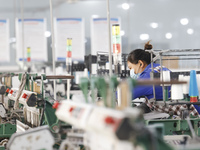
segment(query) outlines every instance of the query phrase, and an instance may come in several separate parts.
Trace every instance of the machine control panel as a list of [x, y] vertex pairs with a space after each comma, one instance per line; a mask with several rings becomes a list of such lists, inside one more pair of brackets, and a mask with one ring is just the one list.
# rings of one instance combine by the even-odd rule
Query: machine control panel
[[[23, 90], [21, 96], [20, 94], [19, 103], [20, 103], [24, 105], [29, 105], [27, 106], [32, 107], [36, 106], [37, 97], [37, 93], [36, 92], [26, 91], [28, 90]], [[11, 88], [11, 89], [8, 94], [8, 98], [11, 100], [16, 101], [18, 93], [18, 88]]]
[[28, 90], [23, 90], [23, 91], [19, 99], [19, 102], [25, 105], [27, 104], [29, 107], [35, 107], [36, 106], [37, 98], [37, 93], [36, 92], [26, 91]]
[[17, 97], [18, 93], [18, 88], [11, 88], [11, 89], [8, 94], [8, 98], [11, 100], [15, 101]]
[[56, 115], [58, 118], [59, 119], [65, 122], [80, 128], [84, 128], [86, 124], [88, 117], [91, 113], [93, 107], [91, 106], [93, 105], [87, 105], [83, 103], [76, 103], [71, 101], [63, 100], [59, 105], [56, 111]]
[[119, 127], [126, 116], [125, 113], [112, 109], [100, 107], [96, 107], [93, 111], [89, 118], [87, 126], [88, 130], [94, 132], [95, 130], [95, 132], [109, 136], [113, 138], [115, 135], [116, 131]]
[[58, 118], [60, 120], [70, 124], [74, 126], [89, 132], [90, 133], [96, 133], [96, 134], [105, 136], [111, 139], [129, 139], [129, 134], [132, 129], [132, 127], [130, 124], [131, 120], [136, 120], [141, 117], [141, 113], [142, 112], [137, 109], [127, 109], [123, 111], [119, 111], [114, 109], [104, 107], [100, 107], [83, 103], [79, 103], [71, 101], [65, 100], [63, 100], [58, 106], [56, 111], [56, 115]]

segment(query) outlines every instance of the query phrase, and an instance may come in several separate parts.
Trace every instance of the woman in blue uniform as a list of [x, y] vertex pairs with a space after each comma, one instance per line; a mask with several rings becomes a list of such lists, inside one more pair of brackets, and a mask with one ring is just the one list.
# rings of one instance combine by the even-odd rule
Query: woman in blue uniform
[[[132, 51], [128, 56], [127, 63], [130, 70], [130, 74], [131, 78], [139, 80], [148, 79], [150, 79], [150, 74], [152, 70], [151, 65], [151, 55], [150, 53], [145, 51], [146, 50], [150, 50], [153, 48], [151, 44], [149, 43], [150, 41], [145, 44], [144, 50], [142, 49], [137, 49]], [[150, 99], [154, 97], [153, 92], [153, 86], [135, 86], [137, 87], [133, 88], [132, 95], [132, 99], [138, 98], [144, 96]], [[162, 100], [163, 98], [162, 86], [155, 86], [155, 92], [156, 100]], [[161, 68], [160, 64], [157, 64], [153, 63], [153, 66], [154, 72], [160, 72]], [[163, 71], [170, 70], [164, 67], [163, 67]]]

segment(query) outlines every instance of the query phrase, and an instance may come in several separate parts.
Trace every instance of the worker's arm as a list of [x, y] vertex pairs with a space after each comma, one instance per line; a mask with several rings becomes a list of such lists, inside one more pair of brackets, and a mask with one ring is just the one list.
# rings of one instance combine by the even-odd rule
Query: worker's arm
[[142, 96], [145, 96], [149, 99], [153, 97], [153, 87], [151, 86], [136, 86], [136, 87], [132, 89], [132, 100], [138, 98]]

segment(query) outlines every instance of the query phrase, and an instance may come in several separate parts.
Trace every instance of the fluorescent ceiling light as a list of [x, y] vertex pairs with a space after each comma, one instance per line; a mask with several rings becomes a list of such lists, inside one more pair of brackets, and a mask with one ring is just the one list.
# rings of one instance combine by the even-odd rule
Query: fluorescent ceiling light
[[171, 39], [172, 38], [172, 34], [170, 33], [166, 33], [165, 36], [167, 39]]
[[151, 27], [155, 29], [156, 28], [158, 27], [158, 23], [152, 22], [150, 25]]
[[130, 7], [131, 6], [127, 3], [123, 3], [122, 6], [122, 7], [124, 10], [128, 10]]
[[194, 30], [190, 28], [187, 30], [188, 35], [189, 33], [191, 36], [194, 32]]
[[141, 40], [148, 40], [149, 39], [149, 35], [147, 34], [141, 34], [140, 37]]
[[180, 21], [181, 24], [183, 25], [187, 25], [189, 22], [190, 21], [186, 18], [182, 18]]
[[92, 18], [99, 18], [99, 15], [92, 15]]

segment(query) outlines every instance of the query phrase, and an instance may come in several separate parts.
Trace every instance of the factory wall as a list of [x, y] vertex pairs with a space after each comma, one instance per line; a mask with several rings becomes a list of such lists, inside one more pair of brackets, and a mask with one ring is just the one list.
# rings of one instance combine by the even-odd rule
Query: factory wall
[[[142, 48], [144, 44], [147, 40], [143, 41], [140, 38], [140, 34], [144, 33], [149, 34], [149, 39], [151, 39], [155, 49], [175, 49], [198, 48], [200, 47], [200, 41], [199, 43], [200, 36], [199, 32], [200, 28], [200, 19], [199, 15], [200, 11], [198, 7], [200, 3], [200, 1], [196, 0], [191, 1], [183, 0], [172, 1], [166, 0], [150, 0], [110, 0], [110, 7], [111, 17], [121, 17], [121, 29], [124, 30], [125, 34], [122, 38], [123, 53], [127, 53], [136, 48]], [[90, 20], [93, 15], [97, 15], [100, 17], [107, 17], [106, 0], [86, 1], [79, 1], [76, 3], [68, 3], [62, 0], [53, 0], [54, 5], [54, 17], [83, 17], [85, 21], [86, 54], [90, 54]], [[50, 30], [50, 25], [49, 0], [24, 0], [24, 18], [34, 18], [43, 17], [47, 18], [47, 30], [51, 31]], [[0, 9], [0, 18], [9, 18], [10, 22], [10, 38], [15, 37], [15, 21], [14, 21], [16, 17], [21, 17], [20, 10], [20, 0], [0, 0], [1, 4]], [[15, 44], [14, 41], [11, 45], [11, 62], [6, 65], [11, 65], [15, 64]], [[48, 38], [48, 61], [51, 62], [52, 58], [50, 43], [51, 43], [51, 38]], [[180, 19], [185, 17], [189, 19], [188, 25], [184, 26], [180, 24]], [[121, 4], [125, 2], [130, 3], [130, 10], [125, 10], [121, 8]], [[149, 24], [152, 22], [157, 22], [159, 26], [155, 29], [151, 28]], [[186, 33], [188, 28], [194, 28], [194, 34], [190, 35]], [[171, 39], [166, 39], [165, 35], [168, 31], [173, 35]]]

